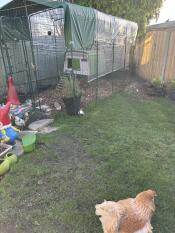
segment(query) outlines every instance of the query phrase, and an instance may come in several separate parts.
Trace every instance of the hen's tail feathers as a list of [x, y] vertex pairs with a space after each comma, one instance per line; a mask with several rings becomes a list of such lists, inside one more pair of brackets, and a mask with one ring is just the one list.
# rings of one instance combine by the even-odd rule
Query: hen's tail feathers
[[102, 204], [98, 204], [95, 206], [96, 210], [96, 215], [99, 216], [100, 216], [100, 220], [102, 224], [104, 232], [107, 233], [114, 233], [118, 232], [118, 231], [120, 224], [122, 216], [122, 211], [119, 206], [118, 206], [116, 202], [106, 201], [105, 200]]
[[148, 233], [153, 233], [152, 229], [153, 231], [153, 229], [152, 225], [150, 224], [152, 223], [148, 223]]

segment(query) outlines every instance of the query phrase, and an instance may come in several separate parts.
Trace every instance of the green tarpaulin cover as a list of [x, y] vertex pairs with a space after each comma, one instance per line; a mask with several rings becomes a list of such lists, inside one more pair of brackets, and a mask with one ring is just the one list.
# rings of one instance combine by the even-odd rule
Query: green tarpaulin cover
[[65, 42], [67, 49], [80, 50], [91, 49], [94, 43], [95, 34], [96, 30], [96, 17], [95, 10], [91, 8], [87, 7], [80, 6], [75, 4], [66, 3], [52, 2], [48, 0], [43, 1], [39, 0], [30, 0], [35, 3], [45, 5], [51, 8], [64, 8], [65, 16], [65, 24], [64, 28], [65, 36]]
[[93, 9], [71, 4], [66, 4], [65, 13], [65, 32], [66, 46], [67, 48], [71, 48], [71, 43], [70, 43], [72, 40], [72, 48], [77, 49], [89, 49], [93, 46], [94, 42], [95, 35], [96, 29], [95, 31], [96, 25], [96, 19], [95, 10]]

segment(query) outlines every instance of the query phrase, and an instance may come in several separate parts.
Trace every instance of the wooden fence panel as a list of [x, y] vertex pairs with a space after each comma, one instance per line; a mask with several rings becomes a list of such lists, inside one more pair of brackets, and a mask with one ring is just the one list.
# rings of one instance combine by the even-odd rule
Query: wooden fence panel
[[164, 77], [165, 81], [169, 81], [175, 79], [175, 31], [171, 32], [171, 33], [169, 45], [169, 48], [168, 53], [166, 66], [165, 71]]
[[155, 30], [157, 31], [152, 31], [148, 32], [144, 40], [144, 41], [137, 43], [136, 46], [135, 55], [136, 67], [138, 75], [148, 80], [158, 79], [166, 81], [173, 79], [175, 79], [175, 31], [167, 30], [161, 30], [159, 31]]

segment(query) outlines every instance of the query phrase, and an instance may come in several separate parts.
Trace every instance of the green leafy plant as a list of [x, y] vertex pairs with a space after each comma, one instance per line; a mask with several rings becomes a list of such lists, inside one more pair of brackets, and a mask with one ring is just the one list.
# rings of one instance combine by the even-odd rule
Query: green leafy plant
[[165, 83], [164, 82], [159, 79], [161, 78], [156, 78], [152, 80], [151, 83], [153, 87], [158, 88], [164, 88], [165, 87]]
[[175, 80], [170, 80], [167, 84], [167, 88], [175, 90]]
[[81, 91], [78, 80], [77, 79], [77, 78], [71, 76], [69, 77], [64, 77], [64, 84], [63, 93], [65, 98], [70, 98], [72, 97], [81, 96]]

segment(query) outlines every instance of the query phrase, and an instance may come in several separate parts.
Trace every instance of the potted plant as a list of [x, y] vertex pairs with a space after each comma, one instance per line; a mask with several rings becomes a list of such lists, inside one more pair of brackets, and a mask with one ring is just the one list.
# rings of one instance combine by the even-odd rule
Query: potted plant
[[69, 77], [64, 77], [63, 97], [63, 101], [65, 105], [66, 111], [69, 115], [78, 115], [80, 109], [81, 101], [81, 95], [82, 95], [78, 80], [77, 79], [77, 78], [70, 75]]

